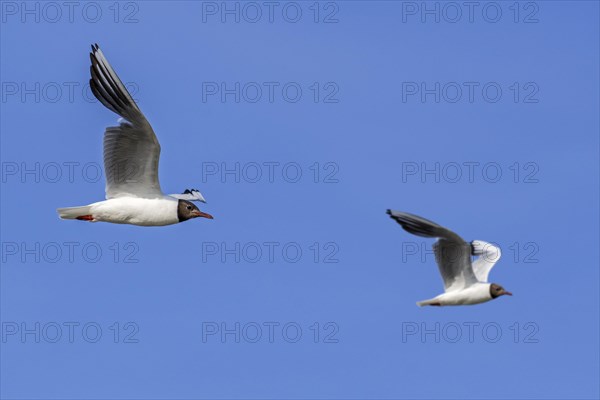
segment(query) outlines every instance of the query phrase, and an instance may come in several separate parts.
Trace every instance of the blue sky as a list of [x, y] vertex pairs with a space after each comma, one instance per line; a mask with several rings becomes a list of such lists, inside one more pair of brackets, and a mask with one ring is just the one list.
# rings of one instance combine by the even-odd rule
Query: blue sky
[[[599, 8], [593, 1], [479, 2], [470, 9], [461, 2], [278, 2], [270, 8], [263, 3], [157, 1], [72, 3], [1, 2], [1, 214], [1, 397], [11, 398], [599, 398], [598, 210]], [[118, 118], [92, 99], [88, 89], [90, 44], [97, 42], [132, 93], [162, 142], [160, 180], [167, 194], [196, 186], [209, 202], [200, 208], [216, 216], [159, 229], [58, 220], [55, 209], [103, 200], [102, 132]], [[481, 239], [499, 244], [504, 254], [490, 276], [515, 294], [486, 304], [456, 308], [418, 308], [414, 302], [440, 294], [442, 286], [427, 240], [407, 234], [384, 213], [389, 208], [416, 213], [453, 229], [467, 240]]]

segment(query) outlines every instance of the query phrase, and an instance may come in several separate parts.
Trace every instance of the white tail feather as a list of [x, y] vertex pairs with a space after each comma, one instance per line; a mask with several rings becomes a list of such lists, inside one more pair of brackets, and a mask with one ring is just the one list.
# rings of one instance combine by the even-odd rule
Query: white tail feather
[[57, 209], [58, 214], [61, 219], [76, 219], [81, 216], [90, 215], [90, 210], [91, 206], [81, 206], [79, 207], [75, 207], [61, 208]]
[[417, 302], [417, 306], [421, 307], [433, 304], [437, 304], [440, 302], [434, 298], [432, 299], [430, 299]]

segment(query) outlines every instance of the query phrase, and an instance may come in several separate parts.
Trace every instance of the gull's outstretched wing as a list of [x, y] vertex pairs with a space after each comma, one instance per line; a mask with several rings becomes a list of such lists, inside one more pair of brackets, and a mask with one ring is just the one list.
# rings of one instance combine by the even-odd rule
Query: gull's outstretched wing
[[125, 87], [97, 45], [92, 45], [90, 72], [91, 71], [90, 87], [96, 98], [106, 107], [122, 117], [119, 126], [106, 128], [104, 139], [104, 161], [106, 180], [106, 199], [127, 196], [150, 198], [163, 196], [158, 179], [158, 167], [160, 152], [160, 145], [152, 128]]
[[200, 201], [198, 202], [206, 203], [206, 201], [202, 194], [196, 189], [187, 189], [181, 194], [169, 194], [169, 196], [179, 199], [183, 200], [192, 201]]
[[476, 240], [471, 242], [471, 251], [472, 255], [479, 256], [473, 263], [473, 269], [477, 279], [482, 282], [488, 282], [488, 277], [491, 270], [495, 264], [501, 257], [501, 253], [500, 248], [484, 241]]
[[439, 270], [444, 282], [446, 292], [461, 289], [476, 283], [477, 279], [474, 273], [470, 258], [471, 252], [471, 247], [457, 234], [433, 222], [418, 216], [403, 212], [388, 210], [387, 213], [403, 227], [408, 232], [418, 236], [440, 239], [433, 246], [434, 251]]

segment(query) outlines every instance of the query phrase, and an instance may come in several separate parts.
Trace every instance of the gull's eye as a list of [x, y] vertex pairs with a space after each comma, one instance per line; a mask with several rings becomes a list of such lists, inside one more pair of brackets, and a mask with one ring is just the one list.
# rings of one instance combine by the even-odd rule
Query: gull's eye
[[192, 207], [188, 205], [187, 208], [187, 210], [191, 210], [192, 208]]

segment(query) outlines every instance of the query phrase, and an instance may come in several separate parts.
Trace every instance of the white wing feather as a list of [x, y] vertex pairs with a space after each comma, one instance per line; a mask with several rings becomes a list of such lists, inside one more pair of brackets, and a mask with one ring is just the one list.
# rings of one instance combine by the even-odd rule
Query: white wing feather
[[200, 201], [198, 202], [206, 203], [206, 201], [202, 194], [196, 189], [187, 189], [181, 194], [169, 194], [169, 196], [179, 199], [183, 200], [192, 201]]
[[480, 282], [488, 282], [488, 277], [491, 270], [501, 256], [501, 249], [485, 241], [476, 240], [471, 242], [473, 255], [480, 256], [472, 264], [475, 275]]

